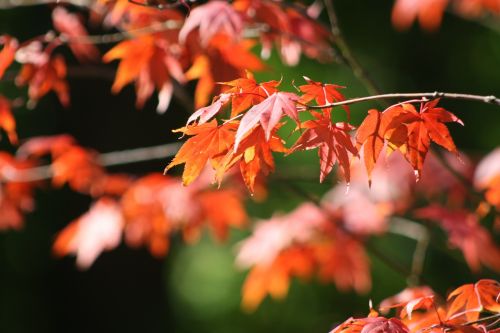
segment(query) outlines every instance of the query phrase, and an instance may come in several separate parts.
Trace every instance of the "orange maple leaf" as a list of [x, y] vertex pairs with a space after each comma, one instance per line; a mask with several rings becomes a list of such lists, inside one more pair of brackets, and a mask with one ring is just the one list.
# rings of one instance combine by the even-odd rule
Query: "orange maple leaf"
[[220, 84], [229, 88], [223, 92], [231, 94], [231, 117], [235, 117], [242, 112], [248, 109], [253, 105], [259, 104], [261, 102], [268, 96], [277, 92], [277, 88], [280, 82], [275, 80], [261, 83], [257, 83], [253, 75], [250, 71], [246, 71], [246, 77], [237, 79], [227, 82], [223, 82]]
[[14, 144], [18, 144], [18, 139], [16, 131], [16, 123], [11, 111], [11, 106], [10, 101], [6, 98], [0, 94], [0, 128], [3, 128], [6, 132], [10, 142]]
[[205, 191], [196, 195], [196, 199], [199, 200], [204, 218], [202, 219], [206, 219], [213, 232], [213, 233], [218, 240], [226, 240], [228, 233], [228, 227], [232, 226], [240, 228], [244, 225], [247, 219], [247, 215], [242, 203], [241, 193], [237, 191], [228, 189], [228, 190]]
[[295, 276], [305, 279], [312, 275], [314, 267], [314, 260], [311, 253], [308, 249], [299, 246], [282, 251], [270, 265], [258, 265], [251, 269], [244, 283], [242, 293], [242, 306], [247, 311], [254, 311], [269, 293], [273, 298], [278, 299], [285, 297], [288, 291], [291, 277]]
[[[326, 84], [312, 80], [309, 78], [304, 76], [304, 78], [307, 83], [306, 85], [301, 85], [299, 88], [303, 94], [300, 99], [299, 102], [306, 104], [313, 100], [319, 105], [323, 105], [345, 100], [345, 97], [337, 90], [345, 87], [338, 85], [330, 84]], [[344, 105], [343, 108], [349, 116], [350, 112], [348, 105]], [[325, 112], [331, 111], [331, 107], [323, 110]]]
[[408, 29], [414, 21], [418, 19], [419, 22], [422, 27], [427, 30], [434, 30], [438, 28], [441, 22], [445, 10], [450, 0], [397, 0], [393, 8], [392, 15], [392, 21], [395, 27], [401, 30]]
[[374, 109], [368, 110], [368, 116], [364, 119], [362, 123], [358, 128], [356, 134], [357, 147], [358, 149], [363, 145], [363, 156], [366, 170], [368, 175], [369, 183], [371, 183], [371, 174], [376, 164], [378, 158], [384, 146], [384, 137], [385, 129], [387, 125], [387, 121], [383, 121], [384, 114]]
[[18, 40], [7, 35], [2, 35], [0, 38], [0, 45], [5, 45], [0, 52], [0, 78], [2, 78], [7, 68], [11, 65], [14, 60], [15, 54], [19, 46]]
[[454, 290], [448, 297], [448, 307], [447, 316], [450, 320], [464, 317], [466, 321], [474, 321], [478, 319], [481, 312], [485, 310], [496, 313], [500, 313], [500, 305], [499, 301], [500, 293], [500, 284], [496, 281], [487, 279], [483, 279], [474, 284], [466, 284]]
[[185, 82], [183, 70], [178, 58], [170, 52], [168, 40], [154, 35], [144, 35], [133, 39], [121, 42], [103, 56], [104, 62], [111, 62], [112, 60], [121, 59], [112, 88], [112, 93], [117, 93], [126, 85], [135, 80], [136, 92], [137, 96], [136, 101], [137, 108], [142, 108], [145, 102], [153, 93], [155, 89], [159, 91], [159, 102], [157, 108], [157, 112], [163, 112], [168, 108], [173, 92], [173, 79], [181, 83]]
[[245, 40], [238, 42], [233, 42], [228, 36], [219, 34], [212, 38], [207, 48], [200, 50], [198, 45], [191, 47], [195, 50], [193, 58], [193, 64], [186, 73], [186, 78], [189, 80], [199, 79], [195, 91], [195, 107], [199, 108], [208, 104], [211, 94], [221, 92], [221, 87], [216, 87], [216, 82], [223, 82], [228, 81], [236, 77], [241, 77], [245, 76], [245, 70], [249, 70], [253, 71], [262, 70], [264, 66], [259, 58], [254, 55], [250, 50], [256, 43], [251, 40]]
[[207, 162], [227, 152], [234, 144], [235, 133], [237, 126], [237, 122], [228, 122], [219, 126], [215, 119], [210, 122], [199, 125], [188, 125], [173, 132], [182, 132], [183, 134], [193, 136], [185, 142], [169, 165], [165, 169], [165, 173], [174, 166], [181, 164], [185, 164], [182, 177], [184, 185], [189, 185], [197, 178]]
[[245, 184], [252, 194], [254, 191], [254, 185], [258, 175], [267, 176], [270, 172], [274, 171], [275, 163], [271, 152], [287, 152], [280, 137], [275, 134], [276, 130], [274, 130], [269, 140], [266, 140], [264, 129], [260, 126], [253, 129], [240, 143], [236, 151], [231, 149], [216, 165], [216, 179], [221, 182], [224, 174], [233, 166], [238, 164]]

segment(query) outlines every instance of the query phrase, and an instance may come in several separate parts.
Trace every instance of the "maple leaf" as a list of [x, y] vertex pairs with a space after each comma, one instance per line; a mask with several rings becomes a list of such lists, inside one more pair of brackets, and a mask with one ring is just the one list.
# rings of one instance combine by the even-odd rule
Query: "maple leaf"
[[28, 45], [18, 50], [16, 55], [16, 59], [23, 64], [23, 65], [16, 79], [16, 84], [20, 86], [28, 85], [28, 95], [32, 103], [36, 103], [39, 99], [51, 91], [56, 93], [62, 105], [66, 107], [69, 106], [69, 89], [66, 80], [67, 69], [64, 59], [61, 55], [52, 56], [46, 51], [41, 51], [41, 44], [37, 42], [33, 42]]
[[200, 50], [194, 57], [193, 64], [186, 73], [186, 78], [189, 80], [199, 79], [195, 91], [195, 107], [198, 108], [205, 106], [210, 100], [210, 94], [217, 93], [221, 90], [221, 86], [216, 86], [216, 82], [224, 82], [232, 79], [235, 77], [241, 77], [245, 75], [245, 71], [249, 70], [253, 71], [262, 70], [264, 66], [259, 58], [254, 55], [250, 50], [256, 43], [251, 40], [244, 40], [240, 42], [233, 42], [225, 35], [218, 35], [211, 39], [207, 48]]
[[488, 188], [491, 183], [496, 177], [500, 175], [500, 148], [496, 148], [482, 159], [477, 166], [474, 175], [474, 183], [475, 187], [481, 190]]
[[450, 319], [455, 319], [464, 316], [466, 321], [474, 321], [478, 319], [480, 314], [484, 309], [496, 313], [500, 313], [500, 305], [499, 301], [500, 291], [500, 285], [497, 281], [485, 279], [483, 279], [474, 284], [466, 284], [454, 290], [448, 297], [448, 308], [447, 317]]
[[[241, 228], [245, 224], [247, 217], [245, 210], [242, 203], [241, 194], [234, 190], [219, 190], [217, 191], [206, 191], [201, 193], [196, 196], [196, 199], [199, 200], [204, 218], [208, 220], [209, 225], [213, 231], [215, 237], [219, 240], [225, 240], [227, 237], [229, 225], [230, 226]], [[220, 208], [224, 206], [224, 210]]]
[[225, 1], [210, 1], [208, 3], [198, 6], [191, 11], [182, 28], [179, 33], [179, 40], [181, 43], [185, 43], [188, 36], [193, 30], [199, 27], [199, 34], [202, 46], [206, 47], [215, 35], [222, 33], [231, 38], [231, 40], [236, 41], [240, 38], [243, 30], [243, 21], [241, 17], [230, 4]]
[[97, 161], [97, 155], [93, 152], [78, 146], [73, 146], [55, 158], [51, 166], [53, 173], [52, 181], [55, 186], [61, 186], [67, 183], [73, 190], [84, 193], [97, 192], [91, 190], [105, 175], [104, 171]]
[[463, 125], [462, 121], [450, 112], [437, 106], [439, 98], [429, 102], [421, 103], [419, 112], [417, 112], [414, 106], [410, 104], [402, 104], [391, 107], [386, 110], [383, 117], [387, 117], [389, 122], [385, 130], [385, 136], [391, 145], [401, 150], [414, 169], [418, 180], [420, 177], [424, 162], [426, 156], [432, 141], [452, 152], [457, 153], [456, 147], [450, 134], [448, 128], [443, 124], [449, 122], [456, 122]]
[[215, 169], [217, 170], [216, 175], [216, 179], [220, 184], [224, 175], [233, 165], [238, 164], [245, 184], [252, 194], [254, 191], [254, 185], [258, 175], [267, 176], [269, 173], [274, 171], [275, 165], [272, 152], [287, 152], [280, 137], [276, 135], [275, 130], [267, 141], [263, 127], [256, 127], [243, 139], [236, 150], [231, 150], [221, 159], [216, 164]]
[[401, 30], [408, 29], [415, 20], [418, 19], [422, 27], [427, 30], [434, 30], [438, 28], [441, 22], [445, 10], [450, 0], [397, 0], [393, 8], [392, 15], [392, 21], [395, 27]]
[[241, 113], [252, 106], [260, 103], [268, 96], [278, 91], [277, 88], [281, 82], [275, 80], [261, 83], [257, 83], [253, 75], [250, 71], [246, 71], [246, 77], [237, 79], [227, 82], [219, 83], [229, 88], [224, 92], [231, 94], [231, 117], [234, 117]]
[[[447, 206], [456, 207], [463, 205], [468, 195], [468, 190], [463, 181], [465, 179], [472, 181], [473, 167], [473, 163], [464, 153], [460, 152], [460, 159], [455, 154], [445, 151], [439, 158], [436, 152], [431, 151], [425, 160], [421, 178], [416, 185], [416, 190], [427, 197], [431, 201], [442, 197], [442, 193], [447, 193], [446, 201]], [[440, 158], [445, 159], [447, 166], [444, 165]], [[457, 173], [463, 176], [461, 180], [457, 178]]]
[[491, 236], [485, 228], [479, 224], [478, 216], [463, 209], [453, 210], [437, 205], [433, 205], [425, 208], [418, 209], [415, 213], [417, 217], [429, 219], [439, 222], [440, 226], [449, 234], [448, 240], [451, 245], [458, 248], [462, 251], [466, 261], [470, 268], [474, 271], [478, 271], [483, 264], [497, 271], [500, 271], [500, 249], [494, 242]]
[[[337, 90], [345, 87], [337, 85], [331, 84], [326, 84], [312, 80], [309, 78], [304, 76], [304, 78], [307, 83], [306, 85], [301, 85], [299, 88], [303, 94], [300, 98], [299, 102], [306, 104], [313, 100], [319, 105], [323, 105], [345, 100], [345, 97]], [[343, 108], [349, 116], [350, 112], [348, 105], [344, 105]], [[324, 112], [328, 112], [332, 109], [328, 108], [323, 110]]]
[[47, 136], [33, 137], [24, 142], [17, 150], [17, 155], [23, 158], [39, 158], [47, 154], [51, 154], [53, 159], [57, 158], [59, 156], [72, 147], [76, 145], [75, 139], [69, 135], [63, 134], [61, 135]]
[[104, 197], [91, 206], [89, 211], [79, 218], [70, 224], [59, 233], [53, 245], [53, 252], [59, 256], [64, 256], [70, 254], [76, 255], [76, 260], [77, 266], [81, 269], [88, 269], [102, 252], [116, 248], [120, 244], [123, 225], [123, 219], [120, 207], [117, 202], [111, 199]]
[[382, 234], [387, 231], [389, 218], [393, 210], [390, 200], [377, 198], [376, 193], [372, 193], [364, 180], [359, 180], [355, 178], [350, 185], [348, 194], [344, 185], [339, 184], [323, 196], [322, 202], [323, 206], [328, 208], [330, 212], [340, 217], [344, 228], [358, 235], [363, 235]]
[[331, 59], [331, 50], [328, 44], [329, 33], [324, 27], [315, 20], [310, 17], [306, 17], [302, 11], [289, 7], [285, 8], [278, 3], [266, 1], [252, 1], [240, 0], [233, 3], [234, 7], [245, 15], [247, 19], [257, 23], [265, 24], [269, 29], [260, 33], [262, 48], [261, 56], [266, 59], [270, 56], [272, 45], [276, 44], [281, 58], [284, 63], [290, 66], [297, 65], [300, 60], [301, 53], [303, 52], [310, 57], [323, 60]]
[[496, 207], [500, 207], [500, 149], [497, 148], [481, 160], [474, 173], [474, 185], [478, 190], [485, 191], [485, 198], [488, 203]]
[[392, 318], [388, 319], [383, 317], [374, 316], [370, 316], [366, 318], [350, 318], [340, 325], [333, 329], [330, 333], [374, 333], [378, 332], [395, 333], [409, 333], [408, 327], [402, 322], [396, 318]]
[[166, 210], [161, 200], [165, 198], [166, 188], [175, 183], [173, 179], [154, 173], [141, 178], [134, 182], [121, 198], [121, 204], [125, 221], [125, 225], [124, 230], [126, 243], [130, 246], [135, 247], [142, 245], [148, 246], [150, 252], [157, 257], [162, 257], [167, 253], [169, 246], [169, 236], [172, 231], [172, 224], [166, 214]]
[[45, 155], [51, 155], [52, 159], [51, 170], [53, 172], [52, 183], [56, 186], [61, 186], [67, 183], [75, 191], [88, 194], [97, 197], [104, 195], [117, 195], [121, 194], [130, 182], [130, 178], [122, 175], [108, 175], [100, 164], [96, 152], [79, 146], [71, 136], [67, 135], [58, 135], [54, 136], [38, 137], [31, 138], [24, 143], [18, 150], [17, 155], [23, 158], [37, 159]]
[[246, 134], [251, 131], [259, 122], [265, 133], [266, 140], [270, 139], [272, 130], [278, 125], [283, 115], [287, 115], [297, 123], [299, 123], [298, 112], [295, 104], [298, 99], [298, 96], [292, 93], [280, 92], [275, 92], [263, 101], [249, 109], [242, 118], [236, 134], [234, 148], [235, 152], [238, 148], [238, 145]]
[[368, 116], [364, 119], [362, 123], [358, 128], [356, 134], [357, 148], [363, 147], [363, 157], [368, 176], [369, 185], [371, 185], [371, 175], [380, 154], [384, 146], [384, 139], [385, 129], [387, 125], [387, 121], [382, 120], [384, 114], [374, 109], [368, 110]]
[[88, 32], [82, 24], [80, 18], [78, 15], [70, 13], [63, 7], [58, 6], [52, 12], [52, 18], [55, 29], [62, 33], [61, 37], [69, 39], [69, 46], [73, 53], [78, 59], [78, 60], [83, 62], [88, 61], [96, 61], [99, 57], [99, 52], [95, 45], [92, 44], [88, 38]]
[[16, 131], [16, 123], [11, 111], [11, 105], [9, 100], [5, 96], [0, 95], [0, 128], [3, 128], [6, 132], [10, 142], [13, 144], [18, 144], [18, 139]]
[[340, 232], [336, 232], [332, 240], [323, 241], [319, 241], [313, 245], [314, 255], [318, 263], [319, 277], [324, 281], [333, 281], [339, 290], [347, 291], [351, 288], [360, 293], [367, 292], [371, 287], [370, 269], [369, 260], [363, 247], [358, 241]]
[[236, 265], [241, 268], [248, 268], [255, 265], [261, 265], [266, 266], [271, 264], [279, 255], [284, 250], [294, 244], [305, 244], [310, 241], [326, 227], [329, 223], [326, 214], [317, 206], [308, 202], [302, 204], [289, 213], [283, 215], [277, 214], [267, 220], [261, 220], [255, 226], [251, 236], [242, 241], [239, 245], [236, 260]]
[[307, 249], [303, 249], [299, 247], [295, 247], [284, 251], [278, 255], [270, 265], [260, 266], [255, 266], [248, 275], [244, 283], [242, 290], [242, 305], [245, 310], [250, 312], [255, 310], [268, 293], [275, 299], [281, 299], [287, 294], [292, 276], [297, 276], [301, 278], [307, 278], [313, 273], [313, 259]]
[[144, 35], [133, 39], [121, 42], [103, 56], [104, 62], [110, 62], [117, 59], [121, 59], [112, 88], [112, 93], [118, 93], [126, 85], [135, 80], [136, 92], [137, 96], [136, 103], [137, 108], [142, 108], [146, 100], [151, 96], [155, 89], [159, 91], [159, 101], [157, 107], [157, 112], [164, 112], [168, 108], [173, 92], [173, 79], [181, 83], [185, 82], [184, 74], [179, 59], [170, 52], [168, 39], [160, 38], [155, 35]]
[[382, 312], [387, 312], [388, 309], [406, 307], [410, 302], [435, 295], [434, 291], [430, 287], [426, 286], [417, 286], [413, 287], [409, 287], [403, 290], [399, 293], [393, 296], [389, 297], [385, 299], [381, 302], [379, 307]]
[[195, 112], [188, 118], [187, 123], [188, 124], [198, 119], [197, 125], [200, 125], [205, 123], [217, 114], [221, 109], [230, 99], [231, 95], [223, 93], [224, 94], [219, 95], [217, 99], [210, 106], [204, 107], [200, 109]]
[[174, 166], [181, 164], [185, 164], [182, 177], [184, 185], [188, 185], [196, 179], [208, 161], [228, 151], [233, 145], [237, 123], [231, 122], [226, 123], [219, 126], [214, 118], [211, 122], [200, 125], [189, 125], [173, 132], [182, 132], [183, 134], [193, 136], [185, 142], [169, 165], [165, 169], [165, 173]]
[[401, 308], [401, 311], [399, 313], [399, 317], [403, 319], [407, 316], [410, 321], [412, 318], [412, 314], [414, 310], [422, 310], [420, 309], [428, 310], [434, 306], [434, 295], [429, 296], [425, 296], [411, 300], [402, 304], [397, 304], [391, 307], [394, 308]]
[[290, 148], [289, 153], [292, 153], [298, 150], [306, 150], [318, 148], [318, 153], [320, 160], [320, 182], [323, 182], [326, 177], [331, 171], [336, 163], [338, 163], [343, 172], [348, 184], [350, 180], [350, 164], [348, 151], [355, 156], [358, 153], [352, 142], [348, 131], [353, 129], [348, 123], [340, 123], [332, 124], [330, 117], [322, 116], [315, 120], [307, 121], [301, 124], [301, 128], [305, 129], [294, 145]]
[[126, 192], [132, 183], [132, 179], [129, 175], [121, 174], [103, 174], [98, 177], [94, 178], [93, 182], [90, 186], [89, 193], [92, 197], [99, 197], [104, 195], [113, 196], [119, 196]]
[[0, 53], [0, 79], [2, 78], [7, 68], [13, 63], [15, 56], [16, 51], [19, 46], [18, 40], [14, 38], [7, 35], [0, 35], [0, 45], [4, 45]]
[[33, 167], [33, 162], [17, 159], [8, 153], [0, 151], [0, 230], [13, 229], [19, 229], [23, 227], [23, 214], [32, 211], [34, 207], [34, 203], [33, 194], [34, 188], [37, 184], [33, 182], [20, 182], [12, 181], [9, 176], [11, 172], [15, 174], [19, 171]]

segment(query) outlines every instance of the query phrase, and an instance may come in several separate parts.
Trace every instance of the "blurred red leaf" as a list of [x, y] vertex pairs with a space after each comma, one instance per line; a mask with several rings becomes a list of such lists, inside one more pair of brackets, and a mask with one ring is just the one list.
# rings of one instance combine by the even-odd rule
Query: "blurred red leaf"
[[18, 144], [18, 139], [16, 129], [16, 122], [13, 116], [11, 109], [11, 104], [9, 100], [4, 96], [0, 95], [0, 128], [4, 129], [6, 132], [10, 142], [13, 144]]
[[76, 256], [77, 266], [81, 269], [88, 269], [102, 252], [116, 248], [120, 244], [123, 225], [123, 219], [120, 207], [117, 202], [108, 198], [102, 198], [94, 204], [87, 213], [71, 223], [59, 233], [53, 245], [53, 250], [56, 255], [61, 256], [72, 254]]
[[81, 21], [80, 17], [76, 14], [69, 13], [64, 7], [57, 6], [52, 12], [52, 18], [55, 29], [62, 33], [64, 38], [69, 40], [68, 44], [75, 56], [82, 62], [98, 60], [100, 55], [98, 50], [87, 37], [88, 35], [87, 31]]
[[306, 150], [318, 148], [318, 153], [320, 160], [320, 182], [323, 182], [326, 177], [331, 171], [336, 163], [338, 163], [344, 174], [346, 180], [349, 184], [350, 178], [350, 162], [349, 153], [356, 155], [358, 154], [357, 150], [353, 144], [349, 132], [352, 128], [348, 123], [339, 123], [333, 124], [329, 117], [322, 116], [315, 120], [307, 121], [301, 124], [301, 128], [305, 129], [300, 137], [290, 149], [288, 153], [292, 153], [298, 150]]

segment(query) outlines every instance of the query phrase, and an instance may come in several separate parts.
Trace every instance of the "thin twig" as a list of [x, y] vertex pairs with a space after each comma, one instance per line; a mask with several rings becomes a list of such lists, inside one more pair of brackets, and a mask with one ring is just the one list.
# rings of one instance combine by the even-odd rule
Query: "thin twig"
[[428, 229], [424, 226], [416, 222], [399, 217], [395, 217], [391, 219], [390, 230], [393, 233], [401, 235], [416, 240], [416, 246], [413, 254], [411, 272], [407, 279], [409, 285], [419, 285], [424, 266], [427, 249], [430, 241], [430, 235]]
[[493, 95], [481, 95], [467, 94], [455, 93], [441, 92], [435, 91], [437, 92], [408, 93], [393, 93], [374, 95], [349, 99], [342, 101], [316, 106], [306, 106], [310, 109], [320, 109], [363, 102], [372, 100], [391, 99], [414, 98], [419, 98], [423, 101], [427, 101], [431, 99], [441, 98], [446, 99], [455, 99], [464, 100], [477, 101], [489, 104], [500, 105], [500, 98]]
[[[182, 143], [172, 143], [154, 146], [117, 151], [105, 153], [98, 155], [98, 160], [99, 164], [106, 167], [120, 165], [130, 164], [140, 162], [165, 158], [176, 154]], [[45, 165], [28, 169], [22, 169], [4, 168], [0, 169], [0, 175], [2, 176], [3, 180], [15, 182], [32, 182], [50, 179], [53, 175], [53, 171], [50, 165]]]
[[127, 31], [122, 31], [114, 33], [98, 35], [93, 35], [71, 36], [64, 34], [59, 35], [56, 39], [63, 43], [98, 44], [105, 44], [119, 42], [123, 40], [135, 38], [139, 36], [153, 34], [159, 32], [171, 30], [176, 30], [181, 28], [184, 22], [179, 20], [167, 20], [165, 21], [156, 23], [148, 26]]

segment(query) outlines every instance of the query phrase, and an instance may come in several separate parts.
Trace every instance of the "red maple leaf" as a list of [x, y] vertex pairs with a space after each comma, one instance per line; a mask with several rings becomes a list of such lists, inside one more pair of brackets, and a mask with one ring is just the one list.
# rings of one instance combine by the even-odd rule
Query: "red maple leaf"
[[14, 60], [15, 54], [19, 46], [18, 40], [7, 35], [0, 35], [0, 45], [4, 45], [0, 53], [0, 78], [2, 78], [7, 68], [11, 65]]
[[318, 153], [320, 160], [320, 182], [323, 182], [326, 177], [331, 171], [336, 163], [338, 163], [343, 172], [347, 182], [350, 182], [350, 163], [349, 152], [353, 155], [357, 155], [357, 150], [353, 144], [349, 135], [349, 131], [353, 129], [348, 123], [339, 123], [333, 124], [328, 116], [322, 116], [315, 120], [307, 121], [301, 124], [301, 128], [305, 129], [303, 133], [292, 147], [288, 153], [292, 153], [298, 150], [306, 150], [318, 148]]
[[6, 98], [0, 94], [0, 128], [6, 131], [9, 141], [13, 144], [18, 144], [18, 139], [16, 131], [16, 123], [11, 110], [11, 105], [10, 101]]
[[388, 123], [385, 129], [385, 137], [389, 142], [389, 148], [397, 149], [401, 150], [415, 171], [417, 179], [420, 177], [426, 155], [430, 147], [431, 140], [432, 141], [452, 152], [457, 153], [456, 147], [445, 123], [450, 122], [456, 122], [463, 125], [463, 122], [453, 114], [443, 108], [436, 107], [440, 99], [436, 99], [429, 102], [421, 103], [419, 112], [412, 104], [405, 103], [388, 108], [384, 113], [383, 117], [388, 119]]
[[225, 1], [210, 1], [208, 3], [198, 6], [191, 11], [182, 28], [179, 33], [179, 41], [184, 44], [189, 34], [195, 29], [199, 27], [199, 35], [202, 46], [206, 47], [214, 36], [218, 34], [225, 34], [234, 42], [238, 41], [243, 31], [243, 21], [241, 16], [230, 4]]
[[70, 40], [68, 44], [74, 55], [82, 62], [89, 61], [94, 61], [99, 59], [99, 52], [95, 45], [93, 45], [87, 37], [88, 35], [87, 31], [83, 25], [79, 16], [68, 12], [64, 7], [58, 6], [52, 12], [52, 18], [55, 29], [62, 33], [61, 38]]
[[483, 264], [497, 271], [500, 271], [500, 248], [496, 245], [489, 232], [482, 226], [479, 223], [477, 215], [462, 209], [454, 210], [436, 205], [427, 207], [416, 210], [416, 216], [420, 218], [425, 218], [439, 222], [440, 226], [447, 232], [449, 236], [448, 240], [451, 246], [459, 248], [462, 251], [467, 263], [473, 271], [478, 271]]
[[64, 59], [61, 55], [51, 55], [50, 51], [53, 46], [48, 46], [45, 51], [42, 51], [41, 44], [37, 42], [34, 42], [18, 50], [17, 58], [23, 65], [16, 79], [16, 84], [21, 86], [28, 85], [28, 94], [31, 102], [36, 103], [42, 97], [51, 91], [56, 93], [62, 105], [67, 107], [69, 104], [69, 89], [66, 80], [67, 69]]

